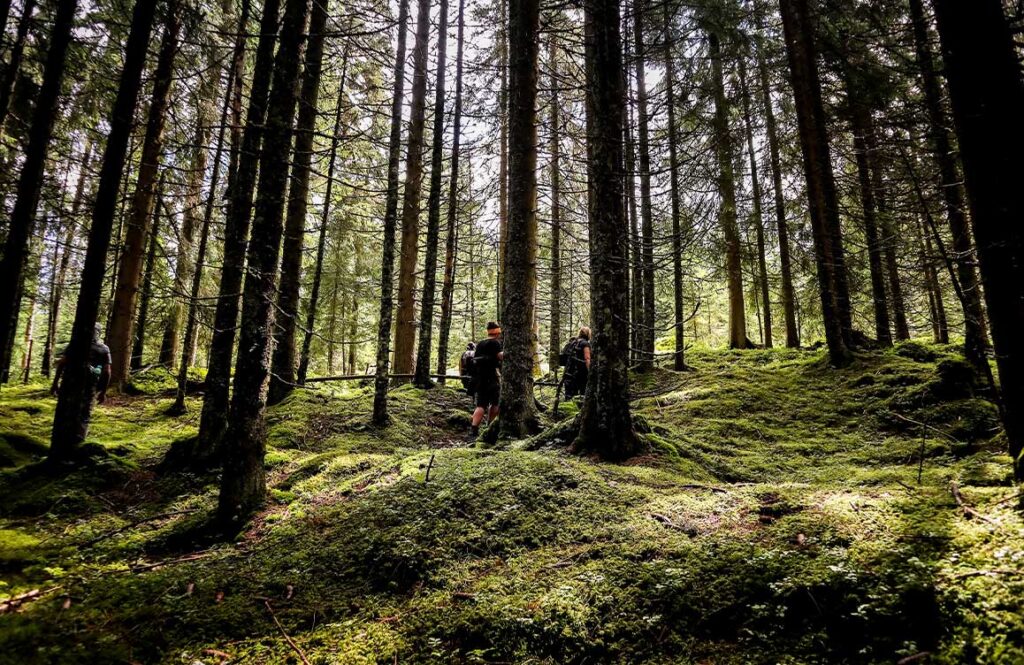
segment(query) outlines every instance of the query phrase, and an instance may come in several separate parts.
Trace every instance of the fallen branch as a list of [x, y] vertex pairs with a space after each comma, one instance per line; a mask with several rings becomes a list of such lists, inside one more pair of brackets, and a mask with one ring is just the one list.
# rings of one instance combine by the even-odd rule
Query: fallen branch
[[264, 604], [270, 613], [272, 618], [282, 635], [290, 646], [296, 653], [304, 665], [310, 665], [309, 662], [304, 653], [288, 634], [278, 619], [268, 599], [264, 599]]
[[999, 523], [985, 516], [966, 503], [962, 495], [958, 484], [956, 480], [950, 480], [950, 490], [952, 495], [964, 514], [968, 518], [975, 517], [992, 525], [998, 527]]
[[924, 651], [904, 658], [898, 661], [897, 660], [897, 665], [909, 665], [925, 660], [931, 656], [931, 652]]
[[98, 543], [131, 529], [146, 523], [184, 514], [190, 514], [196, 512], [196, 509], [183, 510], [167, 512], [134, 521], [119, 528], [101, 535], [90, 540], [83, 544], [82, 547], [90, 547]]
[[203, 558], [209, 555], [209, 551], [196, 554], [190, 555], [181, 558], [147, 564], [130, 569], [131, 573], [135, 574], [164, 566], [187, 562]]
[[2, 615], [16, 610], [27, 602], [33, 601], [62, 588], [60, 585], [46, 590], [34, 589], [23, 593], [0, 602], [0, 615]]

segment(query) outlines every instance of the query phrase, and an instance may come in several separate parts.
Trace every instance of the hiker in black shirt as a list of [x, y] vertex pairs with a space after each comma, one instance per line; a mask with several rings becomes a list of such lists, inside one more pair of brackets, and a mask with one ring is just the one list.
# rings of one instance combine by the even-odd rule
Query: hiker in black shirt
[[[68, 346], [63, 349], [56, 362], [54, 377], [51, 389], [52, 394], [57, 395], [63, 375], [67, 372], [76, 371], [88, 372], [89, 378], [88, 385], [95, 395], [99, 403], [104, 403], [112, 369], [111, 349], [100, 341], [102, 333], [100, 325], [96, 324], [93, 337], [90, 346], [86, 365], [79, 368], [68, 366]], [[89, 419], [87, 414], [81, 424], [80, 441], [84, 441], [89, 425]]]
[[475, 394], [474, 378], [473, 373], [473, 362], [476, 345], [473, 341], [467, 344], [467, 349], [460, 358], [459, 370], [463, 387], [467, 394], [471, 396]]
[[577, 395], [584, 395], [588, 381], [592, 355], [592, 349], [590, 341], [591, 332], [589, 327], [582, 327], [579, 331], [578, 336], [567, 345], [568, 355], [565, 372], [565, 395], [568, 400]]
[[500, 380], [500, 367], [503, 356], [500, 325], [491, 321], [487, 325], [488, 338], [476, 344], [473, 361], [473, 373], [475, 385], [476, 407], [472, 419], [472, 430], [474, 435], [478, 435], [480, 426], [486, 414], [490, 424], [499, 416]]

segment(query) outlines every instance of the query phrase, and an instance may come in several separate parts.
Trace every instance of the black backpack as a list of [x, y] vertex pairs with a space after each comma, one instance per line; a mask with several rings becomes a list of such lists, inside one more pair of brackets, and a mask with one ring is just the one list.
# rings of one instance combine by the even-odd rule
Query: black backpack
[[565, 345], [559, 355], [559, 367], [568, 367], [575, 357], [577, 352], [577, 346], [580, 339], [574, 337]]

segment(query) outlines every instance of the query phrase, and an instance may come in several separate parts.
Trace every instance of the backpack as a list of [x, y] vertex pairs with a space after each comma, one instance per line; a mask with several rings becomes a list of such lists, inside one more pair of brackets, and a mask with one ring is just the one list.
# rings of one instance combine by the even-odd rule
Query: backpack
[[564, 346], [559, 355], [559, 367], [568, 367], [576, 356], [579, 339], [574, 337]]

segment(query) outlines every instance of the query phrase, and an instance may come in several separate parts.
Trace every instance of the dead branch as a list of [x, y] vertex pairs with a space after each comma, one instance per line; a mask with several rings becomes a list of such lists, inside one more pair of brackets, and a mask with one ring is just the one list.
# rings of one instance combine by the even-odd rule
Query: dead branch
[[296, 653], [304, 665], [310, 665], [309, 662], [304, 653], [288, 634], [278, 619], [268, 599], [264, 599], [264, 605], [270, 613], [273, 620], [282, 635], [290, 646]]

